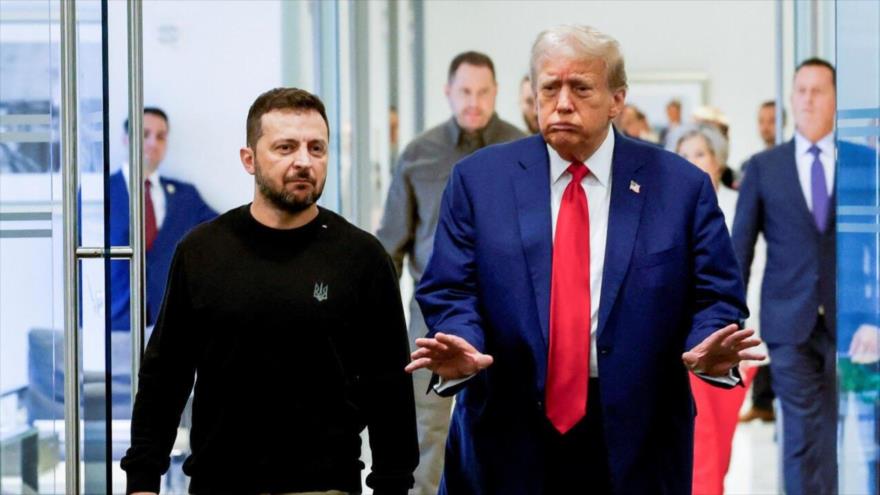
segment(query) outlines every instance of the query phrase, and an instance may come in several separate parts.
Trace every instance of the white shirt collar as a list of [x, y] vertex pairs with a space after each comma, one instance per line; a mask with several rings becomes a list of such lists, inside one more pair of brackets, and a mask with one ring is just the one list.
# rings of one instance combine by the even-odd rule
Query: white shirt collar
[[[833, 132], [828, 134], [814, 144], [821, 150], [821, 154], [826, 158], [834, 158], [834, 145]], [[795, 132], [795, 136], [796, 156], [800, 157], [809, 153], [809, 149], [814, 143], [811, 142], [799, 132]]]
[[[615, 140], [613, 128], [609, 125], [608, 132], [604, 141], [592, 156], [588, 157], [584, 162], [594, 177], [601, 185], [605, 186], [609, 185]], [[552, 183], [559, 181], [567, 171], [571, 162], [563, 159], [556, 150], [547, 144], [548, 155], [550, 160], [551, 174]]]
[[[161, 186], [160, 176], [158, 167], [152, 174], [146, 177], [146, 180], [149, 181], [153, 190], [158, 190]], [[122, 166], [121, 170], [123, 175], [125, 179], [126, 184], [128, 187], [130, 174], [129, 171], [129, 166], [127, 163]]]

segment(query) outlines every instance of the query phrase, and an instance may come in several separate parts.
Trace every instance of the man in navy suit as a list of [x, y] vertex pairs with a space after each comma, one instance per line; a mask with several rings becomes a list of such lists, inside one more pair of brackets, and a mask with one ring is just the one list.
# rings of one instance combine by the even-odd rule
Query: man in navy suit
[[[192, 184], [160, 176], [158, 169], [166, 154], [169, 125], [167, 114], [159, 108], [147, 106], [144, 110], [143, 158], [145, 175], [146, 273], [146, 285], [147, 325], [155, 324], [164, 293], [173, 253], [177, 243], [194, 226], [216, 217], [217, 213], [206, 204]], [[113, 174], [109, 180], [110, 241], [112, 246], [129, 245], [129, 217], [128, 166], [123, 166], [121, 170]], [[130, 276], [128, 261], [116, 260], [111, 262], [111, 329], [118, 331], [128, 331], [130, 327], [129, 301], [130, 297]], [[127, 119], [124, 126], [127, 136], [128, 126]]]
[[[835, 204], [835, 154], [845, 163], [873, 164], [872, 150], [845, 142], [835, 143], [833, 134], [836, 105], [835, 68], [826, 61], [814, 58], [802, 62], [796, 69], [791, 102], [796, 125], [794, 139], [758, 154], [749, 160], [741, 186], [732, 234], [733, 243], [747, 282], [758, 232], [763, 232], [767, 242], [767, 259], [761, 297], [761, 331], [769, 349], [771, 376], [774, 390], [781, 403], [783, 419], [783, 452], [785, 492], [789, 494], [835, 494], [838, 490], [836, 444], [837, 404], [835, 348], [837, 338]], [[849, 182], [876, 183], [868, 173], [852, 173]], [[857, 254], [850, 258], [857, 265]]]
[[740, 380], [733, 370], [740, 360], [762, 358], [752, 348], [761, 342], [736, 324], [747, 315], [741, 276], [709, 176], [675, 155], [617, 134], [610, 123], [625, 105], [626, 73], [616, 40], [589, 27], [563, 26], [541, 33], [532, 48], [531, 69], [541, 134], [476, 152], [456, 165], [444, 194], [433, 254], [416, 294], [431, 332], [418, 342], [408, 370], [428, 368], [438, 377], [433, 390], [444, 395], [460, 391], [450, 428], [441, 494], [689, 493], [691, 488], [694, 407], [689, 388], [688, 368], [720, 386], [732, 386]]

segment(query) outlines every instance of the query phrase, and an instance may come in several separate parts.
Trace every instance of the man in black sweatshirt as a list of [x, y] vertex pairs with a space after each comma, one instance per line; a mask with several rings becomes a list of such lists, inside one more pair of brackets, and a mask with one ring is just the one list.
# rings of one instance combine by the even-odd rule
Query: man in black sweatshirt
[[312, 94], [295, 88], [280, 88], [259, 95], [247, 116], [247, 146], [239, 151], [244, 168], [255, 177], [255, 200], [193, 230], [176, 248], [163, 307], [143, 358], [132, 422], [132, 445], [121, 462], [127, 477], [128, 493], [157, 493], [162, 472], [166, 472], [181, 413], [195, 382], [191, 438], [192, 454], [184, 464], [184, 472], [191, 477], [191, 494], [361, 493], [360, 431], [368, 427], [373, 463], [367, 483], [377, 495], [405, 494], [412, 485], [418, 455], [412, 383], [404, 368], [409, 361], [408, 342], [395, 269], [378, 240], [316, 204], [325, 184], [328, 159], [329, 128], [323, 103]]

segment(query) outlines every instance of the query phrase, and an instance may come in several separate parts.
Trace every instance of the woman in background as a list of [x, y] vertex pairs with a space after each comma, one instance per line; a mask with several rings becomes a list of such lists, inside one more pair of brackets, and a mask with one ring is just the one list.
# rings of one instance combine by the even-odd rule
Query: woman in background
[[[697, 495], [722, 495], [724, 491], [724, 479], [730, 464], [733, 437], [738, 421], [738, 415], [756, 368], [752, 367], [747, 369], [740, 369], [745, 386], [727, 390], [715, 387], [690, 374], [691, 387], [697, 410], [694, 434], [694, 465], [692, 494]], [[675, 152], [709, 174], [728, 228], [732, 228], [737, 192], [721, 184], [727, 156], [727, 141], [718, 129], [709, 124], [700, 124], [683, 129], [677, 140]]]

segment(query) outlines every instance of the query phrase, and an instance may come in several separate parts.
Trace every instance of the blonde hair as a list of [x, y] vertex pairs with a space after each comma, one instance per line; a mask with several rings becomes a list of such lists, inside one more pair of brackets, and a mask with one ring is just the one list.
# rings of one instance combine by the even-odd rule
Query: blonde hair
[[561, 49], [569, 52], [571, 57], [584, 59], [595, 58], [602, 60], [605, 64], [608, 86], [612, 92], [627, 88], [627, 79], [623, 57], [617, 40], [610, 36], [590, 26], [576, 25], [561, 25], [544, 31], [540, 33], [532, 46], [530, 64], [530, 75], [533, 87], [536, 83], [539, 63], [545, 57], [549, 55], [552, 51]]

